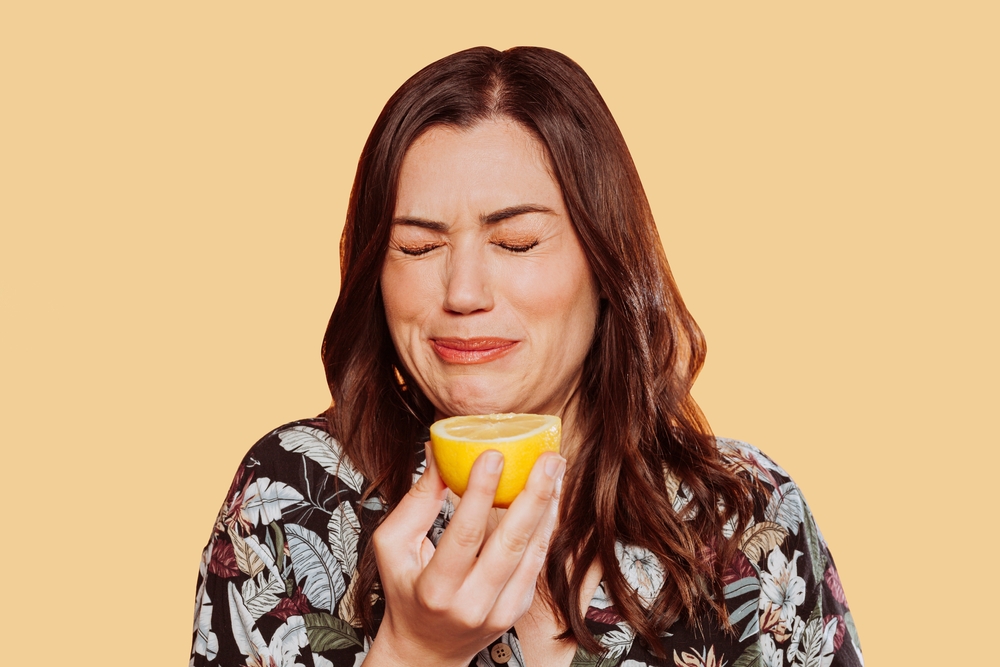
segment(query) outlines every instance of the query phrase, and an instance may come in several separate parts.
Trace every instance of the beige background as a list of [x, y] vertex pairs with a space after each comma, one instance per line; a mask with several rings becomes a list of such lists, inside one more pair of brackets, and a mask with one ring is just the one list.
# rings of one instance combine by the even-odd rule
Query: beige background
[[709, 340], [709, 361], [695, 391], [717, 433], [752, 441], [776, 457], [801, 483], [837, 559], [870, 665], [988, 664], [994, 658], [996, 516], [998, 327], [996, 258], [1000, 210], [999, 16], [992, 3], [701, 3], [695, 9], [670, 5], [531, 2], [382, 4], [369, 10], [330, 3], [180, 2], [8, 2], [0, 10], [0, 177], [3, 442], [6, 522], [3, 543], [5, 658], [8, 664], [179, 665], [187, 661], [198, 556], [239, 459], [258, 436], [286, 421], [320, 412], [328, 401], [318, 354], [320, 339], [338, 289], [337, 245], [357, 155], [382, 103], [407, 76], [434, 59], [471, 45], [542, 44], [568, 53], [591, 74], [622, 127], [644, 180], [679, 284]]

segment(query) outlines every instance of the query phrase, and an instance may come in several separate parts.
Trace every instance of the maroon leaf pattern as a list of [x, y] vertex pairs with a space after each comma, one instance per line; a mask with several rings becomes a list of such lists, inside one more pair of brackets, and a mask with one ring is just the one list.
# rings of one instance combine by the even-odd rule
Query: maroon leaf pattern
[[846, 596], [842, 587], [838, 572], [831, 564], [825, 572], [824, 577], [825, 582], [828, 589], [836, 601], [843, 605], [847, 605]]
[[288, 617], [310, 613], [312, 610], [306, 597], [302, 592], [301, 587], [297, 587], [294, 594], [291, 598], [282, 598], [279, 604], [268, 614], [277, 618], [284, 622]]
[[238, 567], [233, 546], [229, 540], [222, 536], [215, 542], [208, 568], [209, 573], [225, 579], [240, 576], [240, 571]]
[[623, 620], [613, 605], [602, 609], [593, 607], [589, 607], [584, 618], [596, 622], [611, 625], [616, 625]]
[[731, 583], [742, 579], [756, 576], [756, 571], [745, 554], [741, 551], [737, 551], [728, 566], [723, 576], [723, 582], [725, 586]]

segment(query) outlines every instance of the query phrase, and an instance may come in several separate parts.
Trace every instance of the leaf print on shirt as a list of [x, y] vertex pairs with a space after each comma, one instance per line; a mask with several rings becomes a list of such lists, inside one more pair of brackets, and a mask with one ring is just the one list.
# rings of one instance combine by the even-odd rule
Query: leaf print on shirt
[[796, 616], [793, 621], [790, 633], [790, 640], [788, 634], [784, 632], [781, 627], [775, 628], [775, 633], [774, 640], [780, 642], [789, 641], [785, 650], [785, 658], [790, 663], [794, 661], [799, 650], [800, 644], [806, 623], [800, 616]]
[[220, 540], [212, 543], [211, 555], [211, 559], [206, 570], [210, 573], [221, 578], [232, 578], [237, 576], [241, 573], [236, 561], [233, 545], [228, 540]]
[[289, 597], [282, 597], [279, 601], [278, 605], [267, 614], [282, 621], [286, 621], [290, 616], [303, 616], [311, 611], [307, 598], [305, 597], [300, 588], [295, 588]]
[[743, 552], [751, 563], [757, 563], [773, 549], [783, 543], [789, 533], [782, 525], [769, 521], [762, 521], [748, 527], [740, 539], [738, 549]]
[[783, 552], [777, 546], [768, 557], [768, 571], [761, 571], [761, 586], [762, 594], [759, 607], [767, 613], [769, 606], [780, 611], [779, 618], [788, 628], [796, 612], [796, 607], [805, 601], [806, 587], [804, 579], [797, 574], [796, 560], [803, 554], [796, 550], [789, 561]]
[[794, 664], [803, 667], [830, 667], [834, 654], [834, 641], [837, 631], [838, 621], [835, 616], [824, 623], [823, 619], [818, 617], [812, 617], [806, 625], [802, 638], [802, 644], [795, 658]]
[[[274, 551], [273, 540], [267, 540], [262, 544], [256, 535], [251, 535], [242, 540], [243, 546], [248, 552], [252, 552], [259, 561], [263, 568], [270, 572], [275, 579], [280, 580], [285, 580], [277, 564], [277, 559]], [[280, 536], [280, 541], [283, 543], [284, 538], [279, 527], [274, 531]], [[256, 572], [250, 575], [251, 576], [256, 576]], [[270, 526], [277, 526], [273, 522]], [[282, 560], [284, 557], [284, 553], [282, 553]]]
[[342, 569], [325, 543], [316, 533], [296, 524], [287, 524], [285, 528], [286, 538], [291, 557], [293, 573], [296, 581], [313, 607], [331, 612], [346, 590]]
[[209, 660], [213, 660], [216, 656], [218, 649], [218, 638], [211, 628], [211, 619], [213, 610], [213, 606], [206, 592], [200, 598], [200, 607], [196, 619], [197, 623], [196, 628], [196, 632], [193, 650], [197, 654], [205, 656]]
[[304, 616], [305, 623], [310, 645], [314, 651], [325, 651], [345, 649], [353, 646], [362, 647], [362, 643], [358, 638], [352, 626], [344, 620], [325, 613], [311, 613]]
[[633, 641], [635, 636], [630, 626], [623, 622], [618, 625], [619, 629], [610, 631], [598, 637], [600, 644], [608, 650], [604, 658], [615, 660], [626, 654], [631, 647]]
[[663, 586], [665, 579], [665, 572], [663, 566], [658, 557], [650, 551], [644, 548], [632, 545], [624, 545], [620, 542], [615, 543], [615, 553], [619, 563], [621, 571], [626, 580], [637, 592], [640, 598], [647, 607], [651, 607]]
[[714, 646], [703, 648], [699, 653], [695, 653], [693, 648], [689, 651], [685, 651], [679, 656], [675, 650], [673, 653], [674, 662], [676, 667], [726, 667], [726, 663], [723, 661], [722, 656], [716, 657], [714, 653]]
[[[572, 660], [570, 667], [617, 667], [617, 660], [612, 658], [596, 656], [586, 651], [582, 646], [578, 646], [577, 651]], [[477, 664], [477, 667], [483, 666]], [[490, 667], [488, 664], [486, 667]]]
[[762, 663], [762, 667], [785, 667], [783, 650], [778, 648], [771, 634], [765, 634], [761, 636], [759, 644], [760, 648], [760, 655]]
[[724, 588], [724, 596], [726, 600], [733, 600], [751, 594], [755, 594], [752, 598], [747, 600], [730, 613], [728, 620], [734, 628], [746, 618], [750, 618], [739, 641], [748, 638], [759, 630], [759, 617], [754, 613], [758, 611], [760, 582], [757, 576], [749, 576], [729, 583]]
[[275, 522], [281, 519], [283, 509], [305, 499], [298, 491], [282, 482], [273, 482], [264, 476], [249, 484], [244, 495], [241, 510], [241, 518], [254, 527]]
[[803, 498], [800, 489], [792, 482], [787, 482], [774, 491], [765, 511], [765, 519], [777, 523], [794, 535], [798, 535], [799, 527], [802, 523], [805, 515]]
[[[773, 667], [765, 662], [762, 656], [762, 650], [759, 643], [755, 643], [748, 646], [730, 667]], [[777, 667], [785, 667], [780, 662]]]
[[239, 534], [234, 526], [228, 528], [228, 533], [238, 569], [251, 577], [255, 576], [265, 568], [265, 564], [254, 550], [248, 546], [246, 541]]
[[717, 445], [724, 453], [730, 464], [756, 473], [761, 480], [773, 487], [777, 487], [778, 483], [772, 473], [776, 473], [782, 477], [789, 478], [788, 473], [753, 445], [739, 440], [717, 437], [716, 441]]
[[827, 588], [838, 603], [845, 606], [847, 605], [846, 597], [840, 581], [839, 574], [831, 564], [827, 569], [823, 578]]
[[297, 661], [301, 650], [308, 642], [303, 617], [296, 616], [290, 618], [275, 630], [268, 645], [253, 645], [253, 652], [248, 658], [246, 663], [247, 667], [294, 667], [302, 664]]
[[286, 430], [281, 431], [278, 435], [282, 447], [289, 452], [301, 453], [320, 465], [326, 471], [342, 480], [346, 485], [357, 493], [361, 493], [365, 483], [363, 477], [357, 472], [343, 455], [339, 444], [327, 433], [318, 429], [305, 426], [294, 426]]
[[285, 583], [279, 578], [272, 577], [268, 578], [265, 573], [261, 572], [254, 578], [248, 579], [243, 583], [241, 591], [244, 602], [248, 610], [255, 621], [271, 611], [279, 604], [281, 596], [285, 594]]
[[236, 644], [242, 655], [247, 656], [258, 655], [262, 647], [267, 646], [252, 616], [246, 607], [239, 592], [231, 581], [228, 586], [231, 627], [231, 632]]
[[356, 569], [357, 561], [357, 550], [360, 532], [360, 523], [349, 501], [344, 501], [333, 512], [328, 523], [329, 541], [332, 553], [340, 564], [344, 572], [351, 572]]

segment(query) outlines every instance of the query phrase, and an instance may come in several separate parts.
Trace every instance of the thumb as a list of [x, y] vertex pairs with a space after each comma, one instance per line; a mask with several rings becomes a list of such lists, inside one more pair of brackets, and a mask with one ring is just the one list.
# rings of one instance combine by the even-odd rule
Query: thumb
[[393, 541], [400, 540], [410, 545], [420, 545], [428, 531], [439, 514], [446, 495], [446, 487], [437, 470], [428, 444], [428, 452], [426, 470], [393, 510], [383, 521], [378, 531], [391, 536]]

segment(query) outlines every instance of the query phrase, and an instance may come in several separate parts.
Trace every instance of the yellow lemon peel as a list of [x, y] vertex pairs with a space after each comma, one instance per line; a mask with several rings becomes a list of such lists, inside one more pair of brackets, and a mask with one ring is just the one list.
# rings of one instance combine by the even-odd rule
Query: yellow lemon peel
[[499, 413], [501, 414], [456, 416], [435, 422], [430, 429], [434, 457], [440, 474], [445, 483], [456, 495], [461, 496], [466, 490], [472, 465], [479, 455], [488, 450], [495, 450], [504, 454], [504, 464], [493, 505], [502, 508], [507, 508], [524, 487], [536, 459], [545, 451], [560, 452], [561, 421], [557, 416], [519, 413]]

